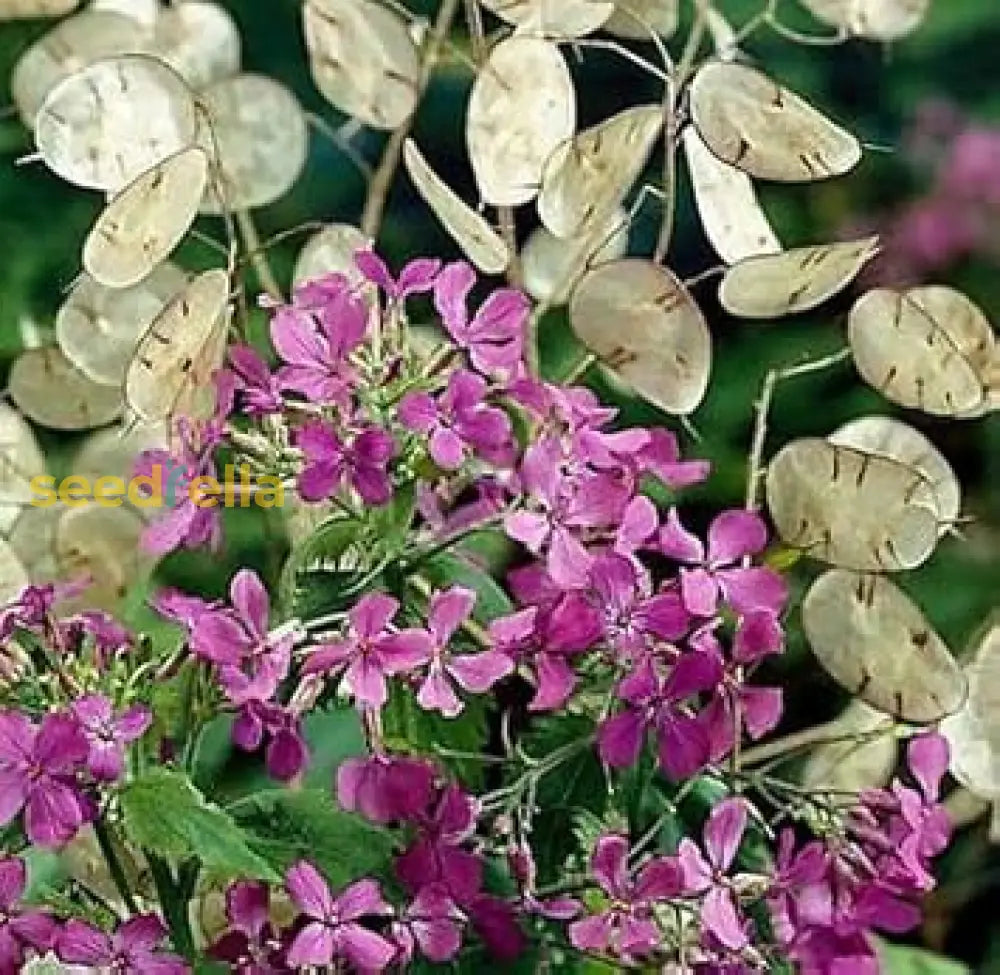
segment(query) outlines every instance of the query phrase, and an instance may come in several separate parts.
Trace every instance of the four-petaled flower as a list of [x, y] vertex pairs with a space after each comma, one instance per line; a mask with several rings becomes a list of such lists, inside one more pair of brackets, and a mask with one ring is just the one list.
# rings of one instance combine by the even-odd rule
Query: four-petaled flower
[[89, 748], [86, 764], [89, 772], [97, 781], [110, 782], [118, 780], [123, 773], [125, 748], [144, 734], [152, 722], [152, 713], [145, 706], [137, 705], [118, 715], [114, 714], [112, 703], [104, 695], [87, 695], [73, 702], [71, 710], [86, 738]]
[[71, 964], [86, 965], [124, 975], [187, 975], [190, 967], [178, 956], [159, 950], [159, 946], [168, 933], [160, 918], [151, 914], [134, 916], [120, 925], [111, 936], [88, 923], [75, 919], [68, 921], [56, 941], [56, 952], [61, 961]]
[[388, 503], [392, 496], [392, 484], [386, 467], [395, 453], [395, 442], [387, 432], [377, 427], [368, 427], [357, 433], [349, 445], [343, 442], [331, 427], [318, 420], [312, 420], [300, 427], [295, 435], [295, 443], [303, 452], [305, 465], [298, 479], [298, 492], [304, 500], [312, 502], [322, 501], [334, 494], [347, 482], [367, 504], [379, 506]]
[[238, 975], [283, 975], [291, 971], [284, 958], [285, 944], [270, 919], [270, 895], [268, 887], [263, 883], [248, 881], [237, 881], [226, 890], [226, 915], [229, 925], [227, 931], [207, 950], [210, 957], [228, 963]]

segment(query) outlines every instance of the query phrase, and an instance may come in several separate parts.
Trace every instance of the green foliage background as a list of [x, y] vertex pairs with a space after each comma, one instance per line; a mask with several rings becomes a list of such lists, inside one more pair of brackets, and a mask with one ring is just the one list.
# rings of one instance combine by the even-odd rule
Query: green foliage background
[[[867, 142], [891, 150], [869, 152], [855, 174], [832, 183], [793, 188], [765, 187], [761, 195], [782, 239], [789, 244], [815, 242], [842, 232], [853, 220], [913, 200], [926, 189], [893, 149], [917, 106], [928, 97], [947, 97], [973, 120], [1000, 126], [1000, 87], [994, 82], [1000, 34], [1000, 10], [994, 0], [935, 0], [929, 20], [917, 34], [887, 51], [873, 44], [851, 43], [839, 48], [799, 47], [762, 30], [746, 48], [773, 75], [805, 94]], [[36, 333], [50, 328], [63, 292], [78, 272], [79, 246], [102, 201], [62, 183], [40, 166], [15, 167], [13, 160], [31, 150], [28, 134], [13, 117], [0, 122], [0, 360], [7, 364]], [[842, 345], [848, 297], [816, 314], [762, 327], [727, 319], [713, 302], [711, 285], [698, 290], [712, 321], [717, 362], [708, 399], [693, 419], [702, 440], [687, 449], [714, 462], [714, 478], [693, 496], [696, 519], [742, 499], [754, 402], [767, 369], [826, 354]], [[916, 415], [905, 418], [929, 434], [956, 466], [966, 490], [967, 541], [947, 539], [929, 564], [901, 581], [959, 653], [1000, 600], [1000, 417], [947, 424]], [[965, 833], [943, 863], [943, 885], [932, 900], [922, 940], [986, 972], [1000, 972], [1000, 857], [989, 848], [983, 823]], [[224, 0], [243, 30], [245, 67], [274, 75], [293, 87], [306, 107], [336, 125], [341, 120], [308, 81], [298, 17], [299, 0]], [[869, 412], [890, 413], [894, 408], [860, 383], [849, 364], [820, 377], [797, 380], [778, 388], [767, 452], [796, 435], [824, 435], [847, 419]], [[263, 238], [310, 220], [358, 221], [365, 192], [363, 177], [329, 141], [314, 133], [308, 168], [294, 192], [257, 216]], [[446, 55], [418, 117], [414, 134], [431, 161], [468, 200], [476, 199], [464, 148], [464, 106], [472, 76], [461, 59]], [[245, 518], [232, 524], [231, 545], [219, 561], [182, 555], [167, 561], [161, 572], [164, 581], [219, 593], [236, 565], [254, 563], [276, 581], [282, 555], [280, 525]], [[599, 119], [620, 107], [661, 97], [653, 81], [608, 53], [590, 50], [574, 65], [582, 125]], [[379, 243], [395, 262], [423, 252], [454, 256], [454, 248], [402, 176], [395, 186]], [[810, 659], [793, 625], [790, 649], [779, 668], [789, 685], [789, 728], [831, 716], [840, 707], [841, 696]], [[715, 263], [700, 233], [683, 178], [680, 211], [669, 263], [683, 275], [695, 274]], [[1000, 316], [1000, 276], [996, 265], [981, 261], [956, 266], [943, 280], [966, 291], [997, 320]], [[46, 23], [0, 25], [0, 74], [7, 78], [19, 53], [47, 27]], [[555, 373], [576, 354], [560, 312], [544, 320], [545, 362]], [[649, 253], [658, 223], [658, 209], [648, 203], [632, 230], [632, 252]], [[646, 407], [600, 386], [635, 422], [675, 424]], [[281, 280], [287, 284], [299, 239], [274, 248], [269, 257]], [[737, 24], [757, 12], [764, 0], [718, 0], [717, 6]], [[368, 132], [355, 140], [362, 154], [375, 161], [384, 137]], [[191, 244], [181, 258], [191, 268], [213, 259], [203, 245]], [[791, 0], [781, 5], [786, 22], [816, 31]], [[56, 460], [68, 453], [72, 439], [42, 433]], [[899, 972], [923, 971], [915, 956], [900, 956]], [[813, 570], [796, 568], [795, 585], [799, 595]], [[410, 1], [411, 10], [432, 14], [435, 3]]]

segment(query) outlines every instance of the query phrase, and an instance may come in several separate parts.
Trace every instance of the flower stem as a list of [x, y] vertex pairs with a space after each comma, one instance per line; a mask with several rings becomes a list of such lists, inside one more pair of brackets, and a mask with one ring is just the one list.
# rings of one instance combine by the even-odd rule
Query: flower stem
[[115, 850], [112, 837], [103, 816], [99, 816], [94, 823], [94, 831], [99, 847], [108, 867], [111, 878], [129, 911], [133, 914], [139, 913], [136, 902], [129, 886], [126, 874]]

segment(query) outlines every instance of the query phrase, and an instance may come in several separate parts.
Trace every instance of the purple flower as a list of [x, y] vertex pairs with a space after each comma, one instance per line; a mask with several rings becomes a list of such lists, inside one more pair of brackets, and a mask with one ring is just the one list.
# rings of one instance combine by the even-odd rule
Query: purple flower
[[437, 710], [446, 717], [453, 718], [463, 711], [464, 705], [452, 686], [452, 680], [469, 693], [485, 694], [495, 683], [512, 672], [514, 668], [513, 660], [499, 650], [485, 650], [474, 654], [454, 655], [449, 650], [448, 645], [457, 630], [471, 615], [476, 599], [474, 591], [456, 586], [434, 594], [431, 600], [428, 617], [428, 626], [431, 649], [430, 663], [417, 695], [419, 705], [428, 710]]
[[405, 265], [398, 278], [394, 278], [383, 260], [372, 249], [362, 249], [354, 255], [355, 263], [364, 278], [377, 286], [394, 302], [399, 302], [414, 294], [425, 293], [433, 288], [441, 267], [441, 262], [437, 259], [419, 258]]
[[228, 962], [232, 970], [240, 975], [284, 975], [291, 972], [284, 958], [285, 945], [270, 920], [270, 900], [268, 887], [263, 882], [237, 881], [226, 890], [226, 914], [230, 927], [208, 950], [209, 956], [220, 961]]
[[654, 918], [654, 908], [657, 902], [677, 897], [682, 893], [683, 879], [681, 866], [676, 857], [660, 857], [650, 861], [633, 877], [628, 867], [629, 841], [624, 835], [606, 834], [598, 839], [590, 861], [590, 872], [612, 903], [606, 910], [572, 923], [568, 930], [570, 941], [576, 947], [586, 951], [609, 952], [630, 961], [654, 951], [662, 940], [662, 934]]
[[37, 728], [19, 712], [0, 712], [0, 826], [7, 825], [23, 808], [25, 832], [31, 842], [43, 846], [61, 846], [74, 836], [85, 818], [85, 808], [76, 783], [75, 775], [88, 756], [88, 744], [77, 722], [67, 714], [48, 714]]
[[675, 489], [689, 486], [703, 482], [709, 475], [711, 467], [710, 462], [698, 460], [682, 461], [676, 437], [672, 432], [662, 429], [651, 429], [649, 433], [649, 441], [639, 453], [637, 458], [641, 472], [652, 474], [668, 486]]
[[446, 330], [457, 346], [468, 353], [472, 366], [484, 375], [515, 372], [522, 359], [524, 334], [530, 308], [528, 300], [520, 291], [503, 289], [492, 292], [470, 321], [467, 303], [469, 295], [476, 280], [476, 274], [467, 262], [461, 261], [446, 265], [434, 285], [434, 301]]
[[468, 919], [442, 886], [432, 884], [422, 888], [406, 908], [401, 919], [393, 928], [393, 937], [400, 949], [400, 957], [396, 958], [397, 963], [408, 964], [412, 959], [415, 947], [431, 962], [442, 964], [454, 958], [461, 948], [463, 930]]
[[404, 397], [399, 406], [400, 421], [409, 429], [429, 435], [429, 452], [435, 463], [444, 470], [457, 470], [471, 453], [495, 463], [504, 463], [513, 453], [511, 423], [504, 410], [486, 404], [487, 384], [481, 377], [462, 369], [451, 374], [447, 388], [437, 400], [426, 393], [414, 392]]
[[727, 799], [715, 805], [704, 828], [703, 839], [707, 859], [690, 837], [682, 839], [677, 853], [683, 869], [684, 893], [701, 896], [701, 929], [729, 950], [739, 950], [749, 944], [747, 925], [741, 915], [737, 897], [726, 876], [736, 857], [747, 824], [747, 810], [745, 802], [739, 799]]
[[50, 619], [53, 608], [61, 594], [54, 584], [49, 583], [41, 586], [31, 585], [24, 587], [17, 599], [7, 603], [0, 612], [0, 641], [7, 642], [17, 628], [37, 630], [50, 626]]
[[248, 415], [257, 416], [281, 412], [283, 405], [281, 384], [260, 355], [249, 345], [237, 344], [229, 347], [228, 356], [233, 369], [236, 382], [236, 388], [241, 395], [244, 410]]
[[386, 677], [408, 672], [428, 660], [432, 649], [431, 640], [425, 631], [413, 629], [392, 632], [389, 627], [399, 608], [399, 601], [385, 594], [376, 593], [363, 597], [348, 613], [349, 628], [345, 640], [319, 646], [308, 658], [303, 669], [304, 674], [343, 674], [343, 685], [361, 705], [378, 709], [388, 700]]
[[71, 707], [72, 714], [76, 718], [89, 746], [89, 752], [86, 760], [87, 768], [95, 780], [102, 782], [113, 782], [118, 780], [123, 773], [125, 748], [144, 734], [152, 722], [152, 715], [148, 708], [138, 705], [116, 716], [110, 701], [104, 695], [87, 695], [74, 702]]
[[330, 427], [318, 420], [312, 420], [303, 425], [295, 434], [295, 443], [303, 452], [307, 464], [298, 479], [298, 492], [304, 500], [312, 502], [322, 501], [334, 494], [341, 488], [345, 481], [353, 487], [365, 502], [371, 505], [385, 505], [392, 497], [392, 488], [387, 466], [395, 453], [395, 443], [387, 432], [377, 427], [370, 427], [360, 431], [349, 445], [345, 444]]
[[246, 752], [256, 752], [266, 741], [265, 764], [269, 775], [280, 782], [290, 782], [303, 771], [309, 760], [308, 748], [303, 735], [299, 716], [287, 708], [254, 699], [243, 703], [232, 729], [232, 739], [237, 746]]
[[306, 861], [300, 861], [289, 869], [286, 875], [286, 888], [296, 907], [305, 915], [306, 923], [295, 936], [288, 950], [287, 961], [290, 967], [331, 965], [334, 961], [345, 961], [360, 971], [375, 972], [384, 970], [396, 954], [396, 950], [392, 943], [359, 923], [364, 917], [390, 916], [393, 909], [384, 901], [377, 881], [366, 879], [353, 883], [337, 896], [333, 896], [326, 882], [316, 869]]
[[415, 821], [421, 817], [433, 799], [435, 770], [429, 762], [413, 758], [377, 755], [367, 758], [349, 758], [337, 768], [336, 791], [339, 804], [348, 811], [360, 813], [373, 822], [383, 824], [398, 821]]
[[288, 672], [293, 636], [272, 639], [268, 634], [269, 598], [266, 590], [256, 573], [248, 569], [242, 569], [233, 578], [230, 585], [230, 607], [206, 608], [200, 611], [193, 623], [191, 638], [192, 649], [198, 655], [216, 665], [221, 686], [230, 700], [237, 706], [251, 700], [265, 701], [271, 698]]
[[74, 919], [69, 920], [58, 937], [56, 944], [56, 953], [63, 962], [102, 968], [124, 975], [186, 975], [191, 968], [178, 956], [160, 951], [159, 946], [168, 933], [158, 916], [147, 914], [133, 917], [121, 924], [112, 936], [87, 923]]
[[368, 310], [362, 297], [353, 290], [347, 278], [341, 275], [331, 275], [296, 291], [292, 305], [277, 307], [271, 323], [271, 339], [276, 351], [285, 364], [278, 370], [277, 379], [281, 389], [298, 392], [311, 401], [320, 404], [334, 404], [346, 411], [349, 405], [351, 388], [355, 380], [354, 368], [348, 362], [349, 354], [364, 341], [367, 328]]
[[27, 873], [24, 861], [16, 857], [0, 856], [0, 972], [4, 975], [15, 975], [22, 970], [26, 949], [34, 949], [40, 953], [50, 950], [58, 928], [56, 922], [43, 912], [19, 907], [19, 903], [24, 894], [27, 884]]
[[648, 658], [620, 683], [616, 694], [627, 706], [620, 713], [603, 721], [598, 730], [597, 741], [602, 759], [612, 767], [623, 768], [634, 764], [638, 758], [647, 730], [654, 731], [658, 742], [659, 764], [664, 773], [675, 781], [690, 777], [708, 762], [710, 743], [702, 724], [683, 704], [688, 698], [713, 689], [721, 678], [721, 665], [713, 655], [701, 652], [689, 652], [679, 657], [664, 678], [655, 662]]
[[752, 512], [737, 510], [726, 511], [716, 517], [709, 528], [707, 556], [703, 543], [683, 527], [675, 509], [671, 509], [660, 535], [659, 548], [662, 553], [691, 567], [681, 569], [681, 591], [686, 607], [695, 616], [712, 617], [717, 611], [720, 594], [739, 615], [762, 609], [779, 614], [787, 599], [787, 587], [779, 574], [766, 567], [741, 567], [743, 557], [758, 554], [767, 545], [767, 529], [761, 518]]

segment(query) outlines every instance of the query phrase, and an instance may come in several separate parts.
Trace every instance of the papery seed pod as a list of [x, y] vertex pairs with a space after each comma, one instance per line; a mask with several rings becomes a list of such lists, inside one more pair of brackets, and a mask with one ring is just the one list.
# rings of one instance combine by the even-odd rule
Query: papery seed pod
[[175, 265], [165, 263], [160, 265], [140, 283], [130, 288], [116, 289], [107, 288], [85, 274], [76, 282], [57, 314], [55, 325], [56, 339], [63, 353], [75, 367], [95, 382], [106, 385], [120, 386], [140, 336], [167, 304], [187, 283], [187, 275]]
[[669, 39], [676, 31], [679, 19], [679, 0], [616, 0], [614, 12], [603, 25], [604, 30], [617, 36], [632, 40], [649, 40], [652, 32], [665, 39]]
[[711, 338], [704, 317], [682, 282], [666, 268], [643, 259], [625, 259], [598, 266], [586, 274], [570, 297], [570, 321], [575, 334], [607, 367], [638, 393], [670, 414], [687, 415], [697, 408], [706, 391], [711, 365]]
[[686, 127], [682, 139], [700, 220], [706, 236], [721, 260], [728, 264], [735, 264], [747, 258], [782, 252], [782, 247], [759, 202], [750, 177], [742, 171], [723, 162], [708, 149], [694, 127]]
[[802, 603], [803, 630], [819, 662], [844, 688], [876, 708], [900, 720], [916, 723], [932, 723], [960, 709], [967, 695], [967, 682], [953, 655], [913, 601], [884, 576], [865, 576], [838, 569], [829, 571], [815, 581]]
[[337, 108], [367, 125], [386, 130], [396, 128], [411, 115], [416, 106], [420, 69], [419, 56], [403, 20], [385, 7], [367, 0], [307, 0], [303, 7], [303, 24], [313, 80], [323, 96]]
[[1000, 623], [995, 620], [988, 626], [965, 670], [969, 685], [969, 695], [962, 708], [942, 722], [940, 730], [951, 746], [951, 771], [958, 781], [977, 796], [996, 802], [1000, 801]]
[[170, 415], [183, 391], [196, 360], [217, 333], [219, 324], [226, 314], [229, 301], [229, 279], [226, 271], [215, 269], [199, 274], [165, 307], [141, 337], [126, 372], [125, 395], [127, 404], [134, 415], [144, 422], [159, 422]]
[[796, 248], [780, 254], [768, 254], [745, 258], [726, 272], [719, 285], [719, 299], [724, 308], [732, 315], [749, 319], [762, 320], [802, 313], [816, 308], [848, 286], [878, 251], [878, 237], [869, 237], [861, 240]]
[[363, 277], [355, 264], [355, 256], [358, 251], [371, 248], [373, 241], [354, 225], [337, 223], [328, 225], [309, 238], [298, 255], [293, 272], [293, 285], [298, 286], [304, 283], [332, 273], [344, 274], [354, 287], [362, 287], [373, 300], [376, 296], [374, 288]]
[[23, 53], [15, 65], [11, 77], [11, 94], [22, 119], [29, 128], [34, 127], [36, 117], [47, 96], [60, 82], [96, 61], [117, 55], [136, 53], [149, 53], [152, 49], [151, 35], [146, 27], [121, 13], [96, 9], [88, 9], [57, 24]]
[[827, 438], [831, 443], [888, 458], [914, 469], [929, 482], [936, 500], [936, 509], [942, 532], [955, 522], [960, 514], [962, 497], [960, 482], [948, 461], [921, 432], [898, 420], [887, 416], [867, 416], [846, 423]]
[[78, 6], [80, 0], [0, 0], [0, 21], [7, 20], [62, 16], [71, 12]]
[[121, 413], [122, 401], [120, 386], [96, 383], [73, 365], [57, 346], [24, 351], [11, 367], [8, 383], [9, 394], [20, 410], [36, 424], [58, 430], [86, 430], [106, 425]]
[[108, 204], [95, 223], [84, 244], [83, 265], [92, 278], [105, 287], [117, 289], [128, 288], [142, 281], [169, 256], [191, 228], [203, 199], [208, 180], [208, 156], [200, 148], [187, 148], [156, 165], [119, 192]]
[[469, 260], [485, 274], [499, 274], [506, 270], [511, 258], [507, 245], [482, 216], [474, 211], [433, 171], [412, 139], [407, 139], [404, 145], [403, 156], [407, 171], [416, 189], [438, 219]]
[[499, 206], [517, 206], [530, 201], [537, 195], [544, 166], [557, 146], [572, 135], [576, 121], [576, 100], [570, 73], [557, 46], [541, 39], [516, 36], [494, 47], [474, 83], [469, 99], [466, 122], [467, 145], [478, 188], [485, 202]]
[[841, 29], [847, 33], [870, 40], [886, 42], [897, 40], [917, 29], [923, 21], [930, 7], [930, 0], [801, 0], [802, 4], [819, 20]]
[[537, 206], [541, 222], [554, 235], [561, 238], [577, 238], [595, 225], [603, 224], [611, 213], [620, 205], [642, 172], [662, 130], [663, 112], [661, 105], [641, 105], [626, 110], [578, 134], [555, 149], [545, 164]]
[[[199, 141], [212, 161], [212, 174], [202, 210], [207, 213], [220, 213], [224, 207], [233, 210], [253, 209], [273, 203], [292, 188], [305, 166], [308, 155], [309, 133], [303, 111], [293, 93], [282, 84], [262, 75], [240, 74], [218, 81], [201, 92], [200, 102], [205, 111]], [[221, 184], [221, 201], [217, 185]]]
[[861, 159], [861, 148], [854, 136], [828, 119], [796, 94], [782, 87], [760, 72], [735, 62], [713, 61], [702, 67], [695, 76], [690, 89], [691, 116], [694, 124], [709, 149], [725, 162], [743, 170], [755, 178], [784, 182], [807, 182], [842, 175], [855, 167]]
[[30, 579], [27, 572], [10, 543], [6, 539], [0, 538], [0, 604], [5, 604], [17, 598], [25, 586], [29, 585]]
[[987, 318], [967, 297], [950, 288], [934, 286], [900, 292], [883, 288], [869, 292], [856, 302], [849, 316], [848, 335], [856, 366], [863, 379], [891, 401], [935, 415], [952, 416], [975, 415], [990, 407], [992, 373], [997, 354], [995, 334]]
[[30, 481], [35, 477], [46, 473], [46, 462], [33, 430], [20, 414], [6, 403], [0, 403], [0, 532], [6, 532], [17, 518], [22, 507], [30, 503], [34, 497]]
[[616, 4], [610, 0], [480, 0], [483, 6], [504, 20], [518, 27], [520, 33], [527, 35], [542, 35], [562, 38], [583, 36], [600, 28], [612, 14]]
[[603, 225], [596, 225], [580, 236], [572, 239], [558, 239], [543, 227], [536, 228], [525, 242], [520, 254], [521, 267], [525, 289], [534, 299], [556, 305], [565, 304], [578, 281], [588, 269], [624, 257], [628, 248], [628, 214], [620, 207], [610, 213]]
[[[840, 793], [856, 793], [869, 788], [880, 788], [887, 784], [896, 765], [898, 744], [894, 735], [888, 732], [864, 741], [864, 736], [889, 723], [885, 714], [856, 698], [847, 707], [838, 719], [839, 732], [846, 740], [820, 745], [811, 752], [802, 770], [801, 782], [804, 787], [813, 790]], [[848, 737], [853, 734], [857, 736], [854, 741]]]
[[768, 464], [766, 483], [768, 507], [782, 541], [816, 559], [845, 568], [866, 572], [892, 572], [915, 568], [927, 560], [935, 549], [939, 535], [938, 501], [931, 483], [914, 468], [884, 457], [833, 444], [821, 439], [800, 439], [787, 444]]
[[125, 55], [98, 61], [62, 81], [48, 95], [36, 119], [35, 136], [37, 147], [45, 164], [63, 179], [83, 187], [115, 192], [168, 157], [195, 143], [196, 111], [192, 93], [184, 81], [163, 62], [145, 55]]
[[196, 0], [186, 0], [161, 9], [155, 19], [152, 44], [154, 53], [172, 67], [196, 91], [237, 74], [241, 65], [241, 41], [237, 25], [225, 8], [218, 4]]

